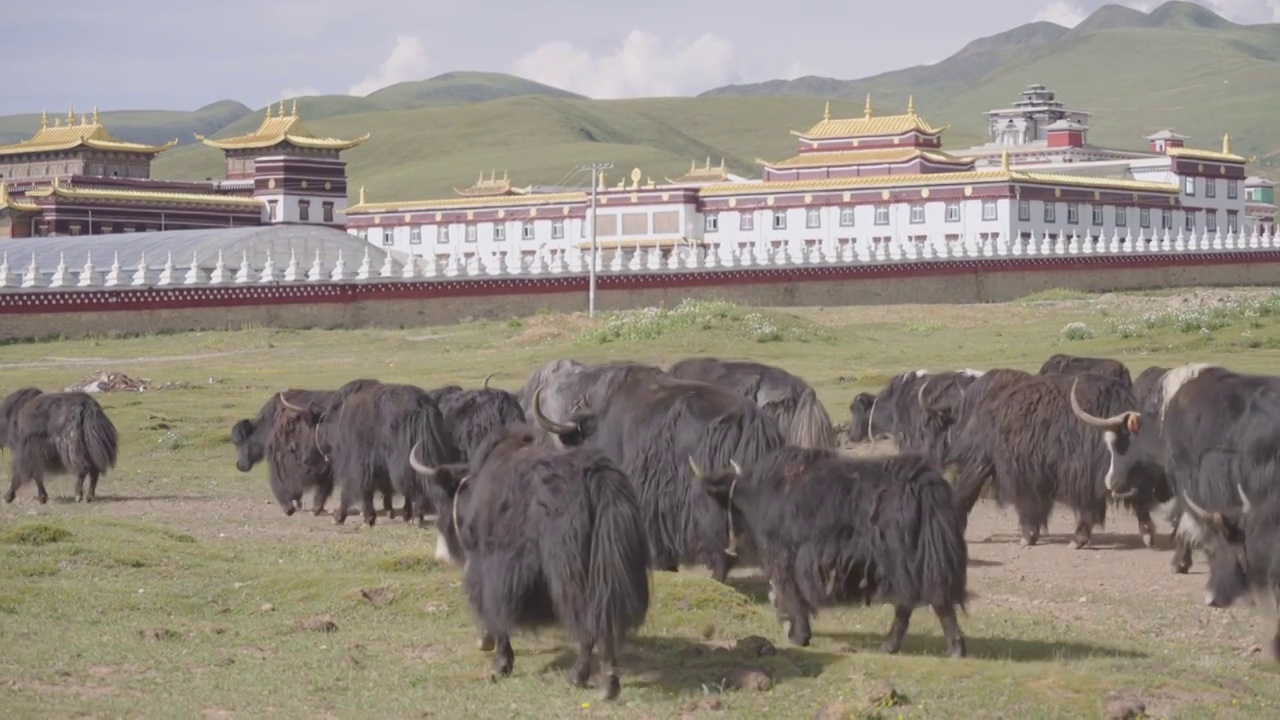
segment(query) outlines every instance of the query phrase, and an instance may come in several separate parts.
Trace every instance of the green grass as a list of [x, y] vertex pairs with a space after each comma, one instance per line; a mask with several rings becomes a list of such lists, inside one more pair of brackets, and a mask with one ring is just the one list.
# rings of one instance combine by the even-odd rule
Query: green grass
[[[101, 368], [190, 388], [99, 395], [122, 435], [121, 467], [102, 481], [95, 505], [69, 503], [70, 479], [51, 479], [49, 505], [36, 505], [30, 486], [0, 512], [0, 644], [5, 647], [0, 713], [5, 718], [253, 716], [294, 717], [570, 717], [812, 717], [823, 708], [841, 704], [849, 717], [1097, 717], [1110, 690], [1137, 693], [1160, 717], [1255, 717], [1280, 702], [1273, 663], [1237, 653], [1239, 642], [1265, 642], [1271, 630], [1240, 611], [1229, 622], [1198, 604], [1202, 576], [1172, 576], [1166, 552], [1126, 551], [1037, 562], [1034, 555], [971, 538], [973, 603], [961, 620], [971, 657], [947, 660], [936, 621], [926, 610], [917, 614], [901, 656], [876, 651], [891, 616], [887, 607], [834, 609], [819, 616], [811, 648], [788, 647], [751, 571], [722, 587], [699, 570], [656, 574], [650, 618], [624, 654], [622, 704], [602, 704], [596, 692], [569, 689], [562, 676], [573, 656], [555, 631], [515, 637], [515, 675], [491, 685], [455, 570], [433, 559], [434, 534], [381, 518], [373, 530], [302, 514], [286, 519], [271, 500], [261, 467], [247, 475], [234, 471], [228, 429], [281, 387], [333, 387], [358, 375], [431, 387], [454, 382], [474, 386], [491, 371], [494, 386], [516, 389], [532, 367], [557, 356], [590, 361], [625, 358], [664, 364], [692, 354], [748, 357], [780, 365], [809, 379], [837, 422], [846, 421], [849, 398], [906, 369], [1009, 366], [1033, 370], [1052, 352], [1119, 357], [1134, 369], [1199, 360], [1224, 362], [1241, 369], [1270, 370], [1280, 337], [1280, 301], [1261, 291], [1251, 299], [1202, 311], [1208, 325], [1175, 319], [1182, 300], [1130, 294], [962, 307], [918, 306], [777, 310], [704, 302], [599, 317], [544, 315], [410, 330], [292, 331], [261, 329], [0, 346], [0, 388], [61, 388]], [[731, 689], [724, 681], [743, 665], [761, 666], [774, 678], [768, 692]], [[1082, 563], [1091, 569], [1088, 586], [1055, 590], [1035, 573], [1061, 574]], [[894, 708], [871, 708], [868, 693], [887, 680], [908, 700]], [[1141, 338], [1110, 329], [1111, 322], [1142, 324]], [[1095, 330], [1088, 339], [1063, 335], [1073, 322]], [[777, 644], [774, 654], [756, 655], [754, 635]]]

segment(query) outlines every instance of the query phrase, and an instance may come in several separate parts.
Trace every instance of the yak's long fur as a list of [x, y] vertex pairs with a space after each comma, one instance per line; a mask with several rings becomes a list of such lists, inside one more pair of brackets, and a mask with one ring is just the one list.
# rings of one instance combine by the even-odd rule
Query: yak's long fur
[[[75, 501], [94, 501], [99, 478], [116, 465], [118, 454], [118, 431], [96, 399], [84, 392], [64, 392], [46, 393], [33, 386], [14, 391], [0, 403], [0, 448], [12, 451], [10, 487], [4, 497], [6, 503], [11, 503], [22, 485], [32, 481], [36, 486], [39, 503], [47, 503], [48, 496], [44, 483], [45, 473], [69, 473], [76, 477]], [[90, 484], [86, 495], [84, 488], [86, 477]]]
[[[320, 516], [334, 488], [333, 466], [318, 450], [314, 425], [309, 414], [291, 410], [280, 401], [280, 393], [275, 393], [262, 407], [254, 419], [242, 419], [232, 426], [231, 437], [237, 451], [236, 467], [241, 472], [249, 472], [259, 462], [265, 459], [268, 467], [269, 485], [273, 495], [286, 515], [290, 516], [301, 509], [303, 496], [307, 490], [313, 490], [313, 513]], [[327, 402], [333, 391], [289, 389], [282, 392], [287, 400], [297, 406], [306, 408]]]
[[615, 698], [621, 686], [617, 678], [616, 651], [627, 633], [643, 624], [650, 599], [647, 543], [639, 503], [631, 483], [615, 462], [599, 451], [581, 448], [561, 451], [541, 446], [529, 427], [519, 424], [496, 429], [477, 449], [466, 468], [455, 465], [428, 470], [428, 488], [440, 509], [436, 522], [441, 533], [452, 536], [449, 545], [456, 561], [464, 564], [464, 583], [471, 608], [487, 637], [495, 641], [494, 674], [510, 674], [514, 661], [509, 634], [517, 627], [559, 623], [580, 648], [578, 661], [570, 672], [570, 679], [581, 687], [589, 676], [592, 650], [599, 646], [605, 671], [605, 696]]
[[714, 357], [695, 357], [678, 361], [667, 371], [673, 378], [705, 382], [719, 386], [753, 401], [776, 421], [790, 444], [801, 447], [834, 448], [838, 444], [832, 420], [811, 386], [801, 378], [778, 367], [757, 362], [728, 360]]
[[[527, 418], [531, 416], [533, 397], [539, 390], [542, 411], [549, 417], [559, 418], [568, 417], [577, 411], [603, 407], [617, 396], [620, 389], [647, 378], [666, 376], [666, 372], [656, 366], [628, 361], [618, 361], [589, 365], [566, 359], [550, 362], [533, 372], [520, 392], [521, 403]], [[548, 431], [540, 424], [534, 424], [534, 431], [541, 441], [561, 448], [566, 447], [564, 439]], [[611, 457], [619, 457], [611, 452]]]
[[1112, 378], [1120, 382], [1129, 390], [1133, 391], [1133, 381], [1130, 371], [1124, 363], [1111, 358], [1099, 358], [1075, 356], [1064, 354], [1056, 354], [1049, 357], [1042, 365], [1038, 372], [1039, 375], [1059, 374], [1072, 375], [1084, 373], [1092, 373]]
[[938, 615], [952, 655], [964, 655], [964, 642], [955, 618], [955, 607], [963, 608], [967, 598], [967, 549], [951, 487], [923, 456], [912, 454], [872, 458], [852, 458], [833, 451], [788, 446], [777, 450], [741, 472], [730, 469], [701, 476], [696, 484], [718, 503], [732, 508], [736, 519], [755, 536], [764, 567], [774, 590], [780, 616], [791, 622], [788, 633], [794, 644], [808, 645], [811, 619], [825, 605], [854, 601], [894, 605], [895, 623], [885, 642], [885, 651], [897, 652], [914, 608], [930, 605]]
[[525, 414], [517, 396], [504, 390], [491, 388], [460, 389], [437, 395], [437, 402], [462, 461], [466, 461], [485, 439], [496, 429], [515, 424], [525, 424]]

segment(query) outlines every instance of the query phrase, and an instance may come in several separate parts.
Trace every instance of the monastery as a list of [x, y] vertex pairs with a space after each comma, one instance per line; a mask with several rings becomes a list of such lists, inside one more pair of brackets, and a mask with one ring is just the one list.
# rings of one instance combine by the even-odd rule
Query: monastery
[[828, 111], [810, 129], [796, 133], [796, 155], [779, 161], [763, 161], [760, 179], [739, 178], [709, 159], [680, 176], [656, 183], [637, 168], [616, 183], [598, 175], [595, 191], [519, 187], [494, 172], [453, 197], [399, 202], [370, 202], [362, 188], [346, 215], [348, 232], [394, 252], [436, 259], [515, 251], [528, 260], [541, 250], [590, 247], [589, 219], [594, 208], [596, 242], [603, 249], [694, 246], [726, 257], [751, 245], [754, 252], [801, 243], [833, 251], [862, 242], [884, 243], [891, 239], [975, 246], [1065, 237], [1150, 239], [1154, 234], [1234, 234], [1273, 229], [1276, 209], [1272, 183], [1245, 175], [1246, 158], [1232, 151], [1230, 137], [1224, 134], [1220, 150], [1193, 149], [1172, 129], [1150, 134], [1146, 151], [1106, 149], [1088, 143], [1088, 113], [1068, 109], [1044, 86], [1032, 85], [1012, 107], [989, 112], [989, 143], [953, 152], [942, 149], [945, 127], [934, 127], [909, 101], [904, 114], [877, 114], [868, 96], [862, 117], [835, 118]]
[[0, 239], [39, 236], [108, 234], [166, 230], [242, 227], [278, 223], [300, 223], [343, 227], [348, 192], [345, 165], [339, 153], [362, 143], [368, 136], [352, 140], [323, 137], [311, 132], [298, 116], [296, 102], [287, 114], [282, 100], [275, 112], [269, 105], [256, 131], [225, 139], [195, 138], [225, 152], [226, 180], [202, 182], [164, 181], [151, 178], [151, 160], [178, 144], [176, 139], [160, 146], [121, 141], [110, 135], [95, 108], [91, 117], [75, 116], [74, 110], [50, 123], [47, 113], [42, 116], [40, 129], [28, 140], [0, 147]]

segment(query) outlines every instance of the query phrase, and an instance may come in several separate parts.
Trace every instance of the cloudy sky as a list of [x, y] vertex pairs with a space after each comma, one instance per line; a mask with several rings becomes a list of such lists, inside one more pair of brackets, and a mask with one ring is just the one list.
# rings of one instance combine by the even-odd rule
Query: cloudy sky
[[[323, 93], [365, 94], [395, 82], [418, 79], [457, 69], [509, 72], [599, 98], [693, 94], [724, 84], [814, 74], [850, 79], [945, 58], [971, 40], [1038, 19], [1073, 26], [1105, 0], [801, 0], [641, 0], [471, 0], [446, 3], [441, 0], [231, 0], [199, 4], [157, 0], [121, 0], [109, 3], [61, 0], [5, 15], [6, 83], [0, 98], [0, 114], [98, 105], [103, 109], [193, 109], [218, 99], [233, 98], [255, 108], [282, 97]], [[1280, 0], [1197, 0], [1233, 21], [1244, 23], [1280, 22]], [[1148, 11], [1159, 2], [1126, 0], [1125, 4]]]

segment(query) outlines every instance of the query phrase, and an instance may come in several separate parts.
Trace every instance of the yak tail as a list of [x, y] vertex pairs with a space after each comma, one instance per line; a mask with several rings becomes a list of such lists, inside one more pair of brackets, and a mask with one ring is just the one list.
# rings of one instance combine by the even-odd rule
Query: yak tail
[[91, 399], [82, 408], [81, 426], [83, 440], [88, 459], [97, 471], [104, 472], [115, 467], [118, 454], [118, 431], [99, 403]]
[[799, 447], [822, 449], [831, 449], [837, 446], [834, 427], [831, 418], [812, 388], [808, 387], [795, 402], [794, 413], [785, 427], [789, 444]]
[[915, 481], [917, 506], [913, 514], [918, 513], [919, 531], [916, 562], [919, 572], [918, 587], [921, 593], [921, 601], [932, 606], [957, 607], [964, 609], [969, 596], [967, 589], [967, 546], [962, 532], [958, 508], [950, 484], [932, 468], [917, 474]]
[[389, 467], [399, 471], [403, 487], [393, 488], [399, 492], [403, 492], [417, 502], [426, 498], [426, 492], [422, 485], [422, 481], [409, 463], [409, 454], [415, 445], [419, 445], [418, 461], [430, 468], [457, 462], [460, 458], [460, 454], [451, 435], [446, 432], [442, 413], [435, 404], [428, 401], [421, 401], [401, 424], [392, 444], [394, 457], [388, 458]]
[[630, 482], [620, 470], [612, 468], [603, 472], [597, 471], [586, 485], [595, 512], [587, 568], [587, 631], [596, 642], [610, 639], [619, 643], [624, 635], [644, 623], [650, 600], [649, 543], [638, 498]]

